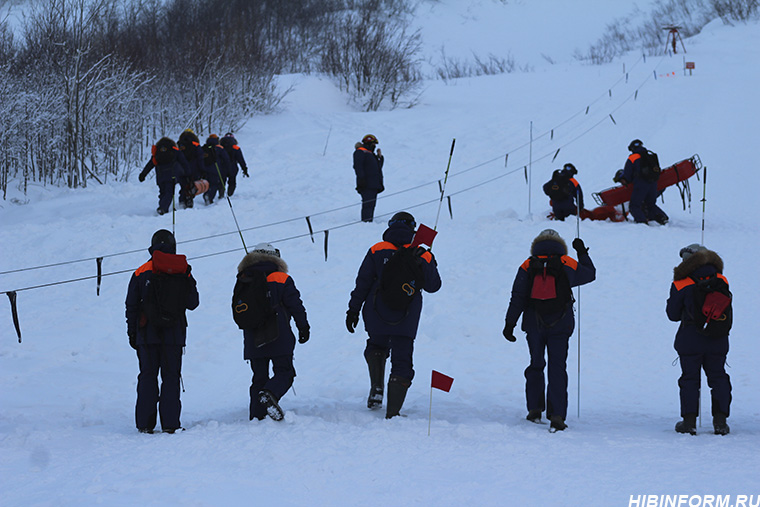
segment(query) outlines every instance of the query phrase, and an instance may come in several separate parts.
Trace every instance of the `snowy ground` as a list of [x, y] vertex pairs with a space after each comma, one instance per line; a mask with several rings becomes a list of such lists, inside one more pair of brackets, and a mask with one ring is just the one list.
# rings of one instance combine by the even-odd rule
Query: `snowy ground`
[[[230, 317], [229, 301], [242, 249], [227, 202], [176, 212], [179, 251], [188, 255], [201, 293], [201, 306], [189, 315], [188, 343], [183, 368], [183, 434], [143, 436], [133, 428], [137, 360], [126, 339], [123, 305], [129, 273], [104, 277], [99, 297], [94, 279], [29, 290], [24, 288], [96, 275], [95, 257], [104, 256], [104, 273], [134, 269], [147, 259], [146, 247], [154, 230], [172, 227], [172, 215], [155, 216], [157, 190], [152, 180], [71, 191], [33, 185], [25, 197], [15, 187], [0, 205], [0, 272], [77, 259], [87, 262], [0, 275], [0, 291], [17, 290], [23, 342], [17, 343], [7, 301], [0, 317], [0, 505], [246, 505], [263, 500], [283, 505], [628, 505], [632, 495], [757, 495], [760, 401], [756, 312], [759, 277], [753, 264], [759, 244], [754, 165], [760, 52], [758, 24], [727, 27], [717, 22], [686, 44], [696, 75], [683, 77], [681, 56], [645, 59], [636, 54], [602, 67], [531, 60], [536, 72], [428, 83], [419, 107], [367, 114], [353, 111], [330, 83], [317, 77], [285, 76], [282, 81], [298, 83], [281, 114], [252, 119], [237, 135], [252, 171], [231, 200], [247, 244], [271, 241], [281, 250], [308, 310], [313, 339], [296, 349], [297, 383], [282, 401], [286, 421], [247, 421], [249, 367], [242, 359], [242, 337]], [[666, 227], [584, 221], [579, 228], [598, 270], [597, 280], [580, 291], [580, 331], [571, 339], [569, 431], [556, 435], [525, 421], [523, 370], [529, 361], [525, 341], [509, 344], [500, 336], [513, 277], [537, 232], [552, 226], [570, 241], [577, 222], [550, 222], [540, 186], [563, 162], [575, 163], [590, 208], [591, 193], [610, 186], [633, 138], [640, 138], [668, 164], [698, 153], [709, 170], [704, 240], [723, 257], [735, 299], [729, 370], [734, 388], [730, 436], [714, 437], [706, 408], [699, 437], [677, 435], [679, 370], [672, 344], [677, 325], [668, 321], [663, 309], [680, 247], [701, 240], [701, 181], [691, 179], [692, 207], [684, 211], [676, 189], [667, 190], [663, 206], [672, 219]], [[364, 406], [368, 388], [363, 333], [348, 335], [343, 322], [357, 268], [367, 248], [380, 239], [388, 215], [405, 208], [430, 227], [436, 222], [438, 182], [444, 175], [452, 139], [457, 139], [446, 192], [452, 197], [453, 221], [444, 202], [435, 249], [443, 281], [441, 292], [426, 297], [415, 353], [416, 376], [401, 417], [387, 421]], [[368, 132], [375, 134], [386, 157], [385, 187], [374, 224], [355, 224], [360, 212], [351, 163], [353, 144]], [[432, 432], [427, 436], [432, 368], [456, 378], [450, 393], [433, 392]], [[542, 17], [522, 3], [497, 10], [488, 2], [471, 2], [489, 16], [525, 14], [526, 24]], [[429, 23], [454, 23], [453, 10], [439, 3]], [[530, 163], [530, 122], [534, 122], [530, 182], [527, 186], [522, 167]], [[601, 14], [587, 41], [594, 40], [609, 19]], [[310, 241], [305, 216], [311, 216], [316, 241]], [[504, 47], [521, 43], [503, 32]], [[324, 258], [324, 230], [329, 230], [327, 262]], [[580, 403], [577, 407], [580, 340]]]

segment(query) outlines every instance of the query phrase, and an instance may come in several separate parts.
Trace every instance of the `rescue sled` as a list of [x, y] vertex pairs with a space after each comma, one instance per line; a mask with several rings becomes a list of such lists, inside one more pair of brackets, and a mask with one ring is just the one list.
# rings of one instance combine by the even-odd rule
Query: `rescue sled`
[[[658, 195], [664, 191], [667, 187], [684, 182], [694, 175], [703, 167], [699, 156], [695, 154], [691, 158], [680, 161], [662, 170], [658, 182]], [[626, 184], [613, 187], [592, 194], [595, 201], [602, 207], [612, 207], [623, 204], [630, 201], [633, 189], [633, 184]], [[678, 187], [683, 199], [688, 188], [686, 183], [684, 188]]]

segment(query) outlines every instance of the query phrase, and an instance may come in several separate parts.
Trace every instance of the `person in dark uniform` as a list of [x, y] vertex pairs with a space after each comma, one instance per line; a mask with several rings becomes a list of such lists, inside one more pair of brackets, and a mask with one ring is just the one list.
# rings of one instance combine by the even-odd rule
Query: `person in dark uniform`
[[566, 217], [577, 214], [579, 209], [584, 210], [583, 195], [579, 182], [573, 176], [577, 174], [577, 170], [573, 164], [568, 163], [563, 166], [563, 169], [554, 171], [551, 180], [544, 184], [543, 189], [544, 193], [549, 196], [553, 214], [555, 219], [563, 221]]
[[[513, 283], [510, 302], [506, 314], [503, 335], [509, 342], [515, 342], [514, 329], [522, 314], [522, 330], [527, 333], [527, 339], [530, 355], [530, 365], [525, 369], [526, 387], [527, 420], [539, 422], [544, 409], [553, 430], [564, 430], [567, 411], [567, 378], [566, 363], [570, 337], [573, 333], [575, 322], [571, 287], [585, 284], [595, 280], [596, 270], [588, 254], [588, 250], [580, 238], [573, 239], [572, 247], [577, 251], [578, 261], [567, 255], [567, 246], [559, 234], [552, 229], [545, 229], [533, 241], [531, 247], [531, 257], [520, 266]], [[549, 280], [551, 294], [537, 294], [543, 287], [535, 282], [539, 276], [544, 281]], [[550, 272], [551, 278], [534, 272], [534, 265], [545, 262], [547, 267], [542, 273]], [[546, 363], [544, 354], [548, 355], [548, 384], [545, 391], [544, 369]], [[551, 271], [553, 260], [556, 272]]]
[[174, 197], [175, 185], [180, 184], [184, 181], [189, 171], [187, 161], [173, 140], [167, 137], [162, 137], [152, 148], [152, 156], [138, 176], [138, 181], [143, 182], [152, 169], [156, 170], [156, 183], [159, 188], [159, 205], [156, 212], [160, 215], [167, 213]]
[[[176, 255], [176, 243], [172, 232], [161, 229], [153, 235], [149, 252], [152, 258], [135, 271], [130, 280], [125, 304], [126, 312], [127, 332], [130, 346], [137, 351], [140, 372], [138, 376], [135, 416], [138, 430], [144, 433], [153, 433], [159, 413], [162, 431], [172, 433], [181, 428], [180, 419], [181, 406], [180, 397], [180, 384], [183, 348], [185, 347], [187, 322], [184, 310], [194, 310], [199, 304], [199, 295], [189, 266], [184, 255]], [[161, 384], [159, 389], [158, 376], [160, 372]]]
[[648, 223], [649, 220], [653, 220], [662, 225], [666, 224], [669, 218], [665, 212], [655, 204], [658, 193], [659, 168], [652, 172], [647, 161], [648, 150], [644, 147], [641, 140], [635, 139], [629, 144], [628, 148], [631, 154], [628, 158], [624, 167], [622, 176], [619, 181], [633, 185], [630, 203], [630, 211], [636, 223]]
[[692, 244], [680, 250], [681, 263], [674, 268], [674, 279], [671, 285], [666, 307], [667, 316], [672, 321], [680, 323], [675, 339], [674, 347], [678, 354], [682, 372], [678, 382], [680, 393], [680, 408], [682, 420], [676, 424], [675, 430], [680, 433], [696, 434], [696, 420], [699, 409], [699, 403], [701, 380], [701, 369], [705, 371], [711, 392], [711, 404], [714, 430], [715, 434], [725, 435], [729, 433], [729, 427], [726, 421], [730, 413], [730, 406], [732, 398], [730, 378], [725, 370], [725, 366], [729, 345], [728, 331], [717, 336], [709, 336], [697, 324], [696, 320], [703, 308], [696, 308], [695, 292], [697, 288], [697, 281], [712, 278], [716, 278], [725, 282], [727, 290], [728, 281], [723, 274], [724, 262], [718, 254], [698, 244]]
[[227, 195], [233, 196], [236, 188], [236, 178], [240, 167], [244, 177], [249, 177], [248, 168], [242, 151], [236, 139], [232, 133], [226, 133], [224, 137], [220, 140], [220, 143], [227, 153], [230, 160], [230, 168], [227, 180]]
[[[298, 342], [302, 344], [309, 340], [310, 330], [306, 312], [298, 290], [291, 276], [287, 274], [288, 266], [280, 256], [280, 252], [269, 243], [260, 243], [242, 259], [238, 267], [238, 277], [253, 276], [255, 271], [263, 272], [266, 277], [266, 284], [271, 305], [276, 309], [276, 339], [265, 343], [258, 340], [257, 334], [265, 332], [257, 329], [244, 329], [244, 359], [249, 360], [253, 374], [250, 392], [249, 419], [263, 419], [268, 415], [277, 422], [283, 420], [284, 412], [278, 403], [291, 387], [296, 374], [293, 363], [294, 352], [296, 339], [290, 325], [291, 316], [298, 328]], [[274, 374], [270, 377], [270, 363]]]
[[365, 222], [373, 222], [374, 211], [378, 194], [384, 191], [382, 167], [383, 169], [384, 158], [379, 148], [375, 149], [379, 141], [373, 134], [366, 134], [362, 140], [362, 144], [355, 149], [353, 156], [353, 165], [356, 176], [356, 190], [362, 197], [361, 220]]
[[382, 407], [384, 391], [386, 361], [390, 354], [391, 362], [386, 411], [386, 419], [398, 415], [414, 376], [413, 361], [413, 348], [422, 309], [422, 290], [431, 293], [439, 290], [441, 282], [435, 259], [430, 251], [420, 247], [414, 250], [414, 261], [421, 274], [421, 286], [409, 288], [410, 300], [405, 308], [391, 308], [379, 293], [384, 271], [389, 261], [401, 248], [409, 246], [414, 237], [416, 224], [413, 216], [406, 212], [398, 212], [390, 219], [382, 241], [372, 246], [365, 256], [357, 275], [354, 289], [351, 294], [346, 317], [347, 330], [354, 334], [361, 312], [368, 335], [364, 355], [368, 365], [371, 386], [367, 404], [368, 408], [374, 409]]

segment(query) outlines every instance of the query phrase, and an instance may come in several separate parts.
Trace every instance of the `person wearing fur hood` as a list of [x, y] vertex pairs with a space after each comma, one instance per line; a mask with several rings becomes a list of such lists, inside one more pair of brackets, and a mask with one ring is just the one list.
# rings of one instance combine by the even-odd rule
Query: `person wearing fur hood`
[[[522, 330], [526, 332], [531, 364], [525, 369], [526, 387], [527, 420], [539, 423], [544, 410], [554, 430], [564, 430], [567, 411], [567, 389], [568, 379], [566, 369], [569, 339], [573, 332], [575, 323], [573, 307], [574, 300], [570, 288], [588, 283], [595, 279], [596, 269], [581, 238], [573, 239], [572, 246], [577, 251], [578, 261], [568, 256], [567, 244], [554, 229], [545, 229], [532, 241], [531, 256], [519, 268], [513, 283], [510, 302], [506, 315], [503, 335], [509, 342], [515, 342], [514, 328], [522, 315]], [[533, 282], [529, 268], [533, 259], [547, 259], [558, 258], [562, 268], [554, 288], [561, 307], [558, 311], [545, 312], [537, 307], [537, 300], [532, 297]], [[546, 364], [545, 353], [548, 357], [548, 382], [545, 395], [544, 368]]]
[[675, 428], [677, 432], [696, 434], [696, 419], [699, 409], [699, 399], [701, 380], [701, 370], [704, 369], [711, 392], [711, 402], [714, 433], [724, 435], [730, 432], [726, 420], [730, 413], [731, 389], [730, 377], [724, 369], [729, 346], [728, 332], [721, 336], [709, 336], [702, 331], [695, 320], [703, 308], [697, 308], [695, 293], [697, 289], [697, 280], [715, 277], [725, 282], [727, 289], [728, 281], [723, 274], [724, 262], [718, 254], [698, 244], [692, 244], [680, 250], [681, 263], [674, 268], [674, 276], [666, 306], [666, 312], [669, 319], [680, 324], [675, 337], [674, 348], [678, 352], [682, 373], [678, 381], [680, 392], [680, 409], [683, 420], [678, 422]]
[[[254, 271], [263, 271], [266, 276], [267, 286], [271, 303], [277, 314], [278, 336], [276, 340], [258, 346], [257, 334], [261, 331], [254, 329], [244, 329], [244, 359], [249, 361], [253, 372], [250, 396], [249, 419], [263, 419], [268, 415], [276, 420], [283, 420], [284, 414], [278, 403], [290, 388], [296, 375], [293, 363], [293, 354], [295, 346], [295, 337], [290, 325], [291, 316], [295, 322], [299, 337], [299, 343], [306, 343], [310, 335], [310, 328], [305, 309], [298, 290], [288, 272], [288, 266], [280, 256], [280, 252], [270, 244], [264, 243], [255, 246], [253, 250], [245, 256], [238, 266], [238, 279], [242, 276], [252, 276]], [[270, 362], [272, 366], [273, 377], [269, 376]]]

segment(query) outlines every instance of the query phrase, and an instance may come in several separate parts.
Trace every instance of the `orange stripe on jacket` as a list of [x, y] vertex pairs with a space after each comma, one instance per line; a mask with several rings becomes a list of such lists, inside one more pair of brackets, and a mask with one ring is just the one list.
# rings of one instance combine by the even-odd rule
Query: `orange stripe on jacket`
[[151, 259], [137, 269], [134, 273], [136, 277], [145, 272], [148, 272], [153, 270], [152, 261], [152, 259]]
[[629, 161], [633, 163], [642, 157], [641, 156], [641, 155], [637, 153], [632, 153], [628, 158]]
[[[565, 265], [569, 266], [571, 269], [576, 270], [578, 265], [577, 261], [566, 255], [561, 256], [561, 262]], [[520, 267], [520, 269], [527, 271], [530, 263], [530, 257], [524, 261]], [[539, 258], [547, 258], [550, 256], [536, 256]]]
[[372, 252], [370, 253], [375, 253], [382, 250], [396, 250], [398, 249], [393, 243], [385, 241], [384, 241], [377, 243], [371, 247], [370, 251]]
[[679, 291], [688, 286], [695, 284], [694, 280], [690, 278], [686, 278], [678, 280], [677, 280], [673, 282], [674, 285], [677, 291]]
[[267, 277], [267, 281], [270, 282], [282, 283], [283, 284], [288, 280], [289, 276], [287, 273], [281, 272], [271, 272]]

